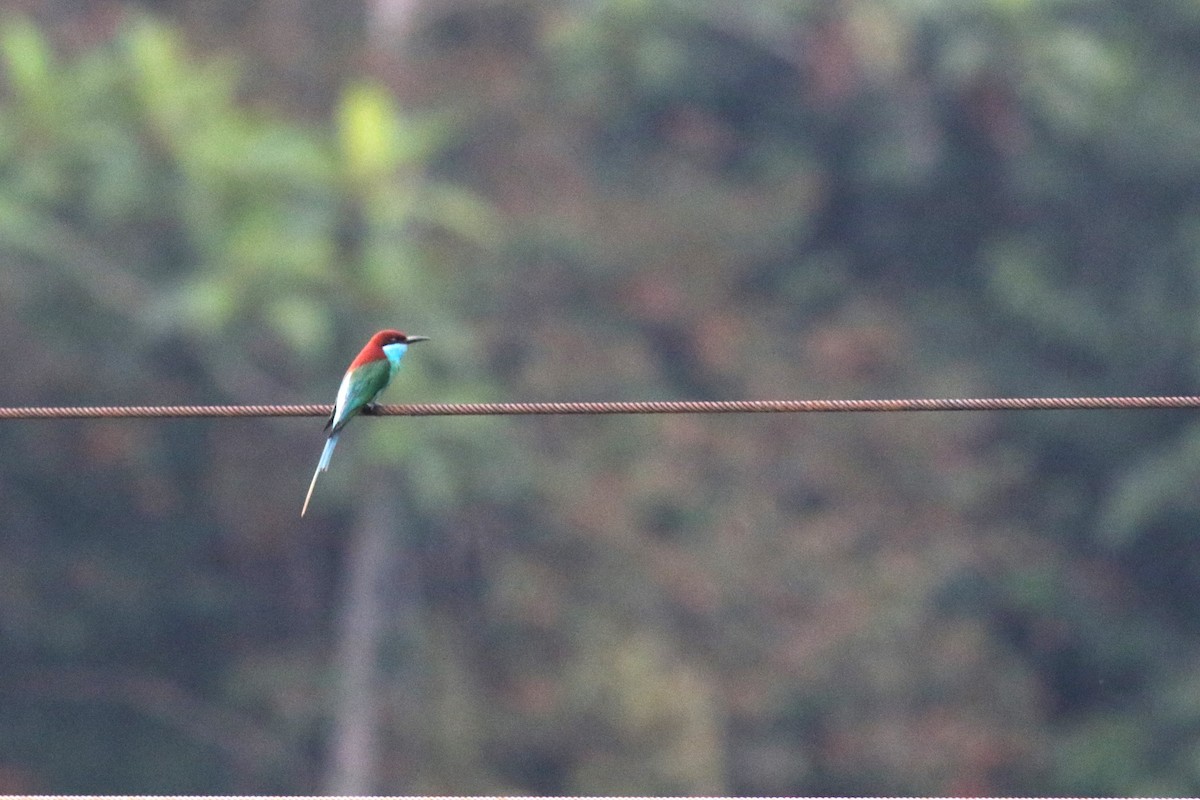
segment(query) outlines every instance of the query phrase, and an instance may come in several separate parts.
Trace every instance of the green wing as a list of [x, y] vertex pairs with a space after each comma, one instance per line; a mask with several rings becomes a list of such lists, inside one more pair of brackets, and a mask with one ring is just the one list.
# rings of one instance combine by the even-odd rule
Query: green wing
[[356, 414], [367, 404], [373, 402], [376, 397], [389, 383], [391, 375], [390, 363], [384, 360], [367, 363], [353, 370], [346, 378], [348, 385], [343, 393], [339, 391], [339, 401], [344, 397], [344, 404], [336, 410], [330, 428], [331, 433], [337, 433]]

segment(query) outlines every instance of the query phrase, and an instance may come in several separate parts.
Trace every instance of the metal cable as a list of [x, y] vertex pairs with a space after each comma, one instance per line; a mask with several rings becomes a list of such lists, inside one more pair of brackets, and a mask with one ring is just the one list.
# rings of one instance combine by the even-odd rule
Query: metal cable
[[[788, 400], [564, 402], [472, 403], [419, 403], [376, 406], [368, 415], [393, 416], [574, 415], [857, 412], [968, 411], [1163, 409], [1200, 408], [1200, 396], [1124, 396], [1120, 397], [951, 398]], [[288, 405], [215, 405], [0, 407], [0, 419], [195, 418], [265, 417], [327, 417], [333, 409], [330, 404], [292, 404]]]

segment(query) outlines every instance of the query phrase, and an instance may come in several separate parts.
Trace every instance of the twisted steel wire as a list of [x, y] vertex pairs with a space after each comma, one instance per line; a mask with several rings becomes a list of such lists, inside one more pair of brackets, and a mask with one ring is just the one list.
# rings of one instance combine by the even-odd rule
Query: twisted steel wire
[[[374, 416], [436, 416], [674, 414], [859, 412], [1074, 410], [1161, 409], [1200, 408], [1200, 396], [1170, 396], [955, 398], [785, 400], [546, 402], [483, 403], [420, 403], [379, 405], [365, 413]], [[331, 404], [260, 404], [256, 405], [62, 406], [0, 407], [0, 419], [199, 418], [266, 417], [327, 417], [333, 409]]]

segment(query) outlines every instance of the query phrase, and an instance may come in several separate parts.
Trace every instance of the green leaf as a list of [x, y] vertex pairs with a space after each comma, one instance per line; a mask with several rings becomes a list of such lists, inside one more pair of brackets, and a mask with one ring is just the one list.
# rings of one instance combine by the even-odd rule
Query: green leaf
[[346, 174], [352, 182], [359, 183], [386, 174], [397, 165], [398, 157], [396, 143], [398, 136], [397, 113], [392, 99], [382, 87], [374, 84], [361, 83], [351, 87], [344, 95], [338, 111], [338, 136]]
[[7, 23], [0, 38], [0, 53], [9, 83], [19, 93], [29, 96], [34, 96], [44, 91], [50, 74], [53, 60], [49, 45], [39, 30], [28, 19], [18, 18]]

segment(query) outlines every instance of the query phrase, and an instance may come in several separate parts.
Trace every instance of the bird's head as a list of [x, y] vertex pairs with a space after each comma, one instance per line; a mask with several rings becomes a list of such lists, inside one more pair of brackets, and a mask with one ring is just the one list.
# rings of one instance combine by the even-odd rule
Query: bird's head
[[379, 353], [390, 362], [393, 373], [397, 369], [401, 360], [409, 345], [419, 342], [428, 341], [429, 337], [417, 335], [409, 335], [400, 331], [388, 329], [376, 333], [372, 338], [371, 342], [364, 351], [369, 357], [372, 351], [377, 359]]

